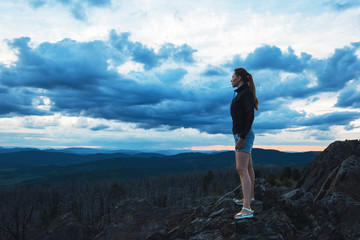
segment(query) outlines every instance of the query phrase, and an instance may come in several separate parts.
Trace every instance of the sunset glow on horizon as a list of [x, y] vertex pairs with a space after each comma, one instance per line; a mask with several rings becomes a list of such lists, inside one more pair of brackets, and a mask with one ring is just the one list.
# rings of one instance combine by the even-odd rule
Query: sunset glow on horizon
[[[297, 152], [318, 151], [322, 151], [328, 146], [316, 146], [306, 145], [308, 146], [296, 145], [291, 146], [289, 145], [255, 145], [254, 148], [257, 148], [271, 150], [275, 150], [287, 152]], [[234, 146], [228, 145], [230, 146], [220, 145], [216, 145], [212, 146], [194, 146], [190, 148], [184, 148], [184, 150], [201, 151], [223, 151], [228, 150], [232, 151], [234, 150]]]

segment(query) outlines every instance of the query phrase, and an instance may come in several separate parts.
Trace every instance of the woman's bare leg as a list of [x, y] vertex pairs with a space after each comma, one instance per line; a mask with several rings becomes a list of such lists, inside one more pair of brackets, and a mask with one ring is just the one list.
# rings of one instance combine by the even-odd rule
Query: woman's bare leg
[[252, 156], [250, 153], [250, 157], [248, 167], [248, 172], [250, 177], [251, 183], [251, 192], [250, 197], [253, 198], [254, 198], [254, 187], [255, 179], [255, 175], [252, 162]]
[[243, 152], [235, 152], [236, 160], [236, 169], [240, 177], [241, 185], [242, 183], [243, 201], [243, 206], [246, 208], [250, 209], [250, 205], [251, 185], [251, 181], [248, 169], [248, 165], [250, 160], [250, 156], [249, 153]]

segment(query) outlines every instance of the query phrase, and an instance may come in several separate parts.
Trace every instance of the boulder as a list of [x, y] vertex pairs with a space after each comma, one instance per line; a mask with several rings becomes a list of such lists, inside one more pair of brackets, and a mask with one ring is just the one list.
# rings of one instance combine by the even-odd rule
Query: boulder
[[360, 156], [352, 155], [345, 160], [340, 163], [328, 176], [326, 180], [317, 194], [314, 201], [316, 201], [322, 198], [326, 193], [326, 192], [330, 190], [344, 193], [356, 200], [360, 202]]
[[298, 182], [296, 187], [299, 188], [301, 187], [315, 196], [317, 195], [330, 174], [337, 168], [341, 165], [341, 163], [352, 155], [356, 156], [360, 156], [360, 140], [348, 140], [346, 141], [337, 141], [329, 145], [321, 154], [317, 156], [315, 160], [305, 167], [301, 177]]

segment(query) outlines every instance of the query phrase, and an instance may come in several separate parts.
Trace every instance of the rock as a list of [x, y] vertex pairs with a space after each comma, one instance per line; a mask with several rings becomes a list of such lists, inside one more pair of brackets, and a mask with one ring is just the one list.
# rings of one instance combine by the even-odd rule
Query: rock
[[97, 230], [100, 231], [106, 227], [107, 225], [111, 224], [111, 214], [107, 214], [103, 216], [101, 220], [97, 226]]
[[315, 201], [321, 199], [328, 190], [332, 190], [344, 193], [358, 201], [360, 201], [360, 156], [350, 156], [345, 160], [336, 168], [333, 171], [328, 177], [322, 186], [320, 190], [315, 198]]
[[71, 239], [75, 239], [84, 240], [89, 239], [92, 237], [88, 227], [76, 222], [76, 220], [72, 214], [70, 212], [59, 217], [54, 220], [53, 221], [47, 233], [43, 236], [38, 239], [45, 240], [54, 240]]
[[233, 202], [233, 198], [224, 198], [222, 199], [218, 202], [215, 204], [214, 203], [213, 209], [216, 210], [225, 209], [223, 208], [228, 209], [234, 210], [237, 205]]
[[227, 225], [225, 225], [220, 228], [221, 234], [222, 236], [226, 238], [230, 237], [233, 233], [233, 228], [232, 230], [231, 226]]
[[254, 210], [255, 215], [256, 214], [260, 214], [258, 213], [262, 212], [263, 208], [263, 202], [258, 200], [254, 200], [256, 201], [252, 201], [251, 204], [251, 209]]
[[286, 204], [290, 204], [292, 200], [298, 199], [301, 196], [305, 194], [305, 193], [304, 189], [300, 188], [296, 189], [284, 194], [281, 196], [285, 201]]
[[168, 239], [168, 235], [166, 231], [162, 230], [159, 231], [154, 233], [148, 234], [148, 237], [147, 235], [146, 240], [164, 240]]
[[219, 215], [225, 211], [225, 208], [223, 208], [219, 210], [212, 213], [211, 213], [209, 217], [211, 218], [215, 217]]
[[298, 182], [296, 187], [299, 188], [301, 187], [305, 189], [305, 191], [311, 192], [315, 196], [316, 196], [331, 172], [336, 168], [346, 159], [352, 155], [360, 156], [360, 140], [350, 140], [348, 141], [337, 141], [329, 145], [321, 154], [317, 156], [315, 160], [308, 165], [304, 170], [302, 175]]
[[111, 240], [115, 238], [120, 239], [122, 239], [126, 236], [124, 226], [123, 224], [110, 224], [106, 226], [94, 237], [94, 240]]
[[236, 220], [233, 224], [234, 231], [240, 234], [256, 234], [256, 229], [253, 224], [254, 220], [255, 219], [242, 219], [240, 220]]
[[215, 235], [212, 233], [202, 233], [198, 234], [188, 239], [191, 240], [215, 240]]
[[284, 240], [284, 237], [281, 235], [279, 234], [275, 236], [271, 236], [270, 235], [269, 240]]
[[192, 215], [193, 217], [198, 218], [198, 217], [202, 218], [206, 216], [207, 216], [209, 209], [208, 209], [203, 206], [198, 206], [200, 207], [196, 207], [193, 212]]
[[203, 230], [203, 229], [207, 228], [209, 224], [211, 219], [204, 219], [198, 218], [194, 220], [190, 223], [190, 227], [195, 230], [194, 231], [194, 232], [198, 232]]
[[323, 208], [323, 211], [318, 211], [316, 214], [319, 220], [318, 221], [326, 222], [330, 220], [336, 227], [331, 226], [332, 230], [336, 230], [342, 234], [346, 239], [355, 239], [360, 237], [360, 202], [356, 201], [352, 198], [341, 192], [328, 191], [324, 198], [320, 200], [317, 204], [318, 208]]
[[313, 237], [318, 237], [321, 231], [321, 228], [322, 227], [318, 226], [317, 227], [313, 229], [312, 234]]

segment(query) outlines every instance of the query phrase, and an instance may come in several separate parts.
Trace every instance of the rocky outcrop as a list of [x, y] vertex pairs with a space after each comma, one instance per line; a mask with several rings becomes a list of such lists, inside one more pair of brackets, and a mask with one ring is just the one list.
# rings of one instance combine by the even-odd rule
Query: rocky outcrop
[[326, 194], [326, 193], [330, 191], [334, 191], [341, 192], [351, 197], [355, 200], [360, 201], [360, 160], [360, 156], [356, 156], [352, 155], [345, 160], [337, 167], [330, 173], [315, 197], [315, 201], [322, 199]]
[[[335, 177], [343, 162], [351, 156], [360, 156], [360, 140], [348, 140], [346, 141], [337, 141], [331, 144], [312, 162], [305, 168], [301, 178], [299, 180], [297, 186], [299, 188], [303, 188], [307, 191], [312, 193], [314, 196], [318, 195], [320, 191], [325, 191], [327, 186], [323, 187], [325, 182], [329, 183], [328, 180], [329, 176]], [[341, 170], [350, 171], [349, 166], [343, 166]], [[343, 182], [343, 185], [347, 185], [347, 181], [343, 181], [342, 179], [339, 179], [339, 182]], [[349, 178], [346, 179], [351, 181]], [[348, 170], [344, 169], [347, 168]]]
[[333, 143], [310, 164], [306, 167], [302, 177], [298, 182], [297, 187], [300, 187], [314, 194], [314, 206], [318, 206], [315, 210], [316, 215], [325, 222], [329, 218], [331, 223], [337, 225], [344, 239], [356, 239], [360, 237], [360, 164], [360, 140], [351, 140], [342, 142], [338, 141]]
[[[354, 223], [359, 222], [360, 203], [350, 199], [345, 194], [335, 192], [314, 203], [314, 196], [302, 188], [292, 188], [272, 186], [266, 183], [264, 179], [256, 179], [256, 200], [251, 206], [255, 211], [254, 219], [234, 220], [233, 216], [242, 209], [233, 202], [232, 198], [239, 195], [239, 189], [237, 188], [222, 197], [208, 197], [192, 202], [192, 206], [175, 208], [156, 208], [141, 200], [130, 200], [119, 204], [119, 211], [112, 213], [108, 220], [112, 223], [100, 224], [99, 231], [95, 239], [143, 239], [152, 240], [171, 239], [212, 240], [235, 239], [324, 239], [356, 239], [360, 237], [359, 227]], [[355, 209], [344, 209], [340, 206], [349, 206], [350, 203]], [[349, 212], [355, 212], [351, 216]]]

